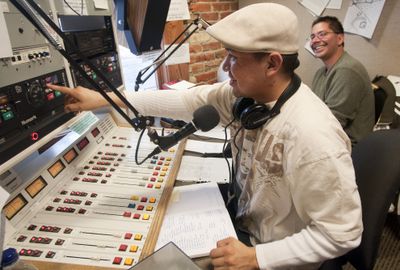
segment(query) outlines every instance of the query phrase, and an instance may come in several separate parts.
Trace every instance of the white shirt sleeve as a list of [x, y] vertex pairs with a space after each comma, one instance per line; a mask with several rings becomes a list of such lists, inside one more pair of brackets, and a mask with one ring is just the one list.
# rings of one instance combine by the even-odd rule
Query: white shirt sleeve
[[130, 92], [126, 92], [126, 96], [128, 100], [139, 113], [146, 116], [167, 117], [178, 120], [191, 121], [193, 112], [185, 102], [183, 96], [185, 95], [185, 91], [169, 90], [160, 90], [158, 91], [150, 91]]
[[233, 95], [230, 94], [230, 87], [228, 83], [218, 83], [211, 85], [203, 85], [184, 90], [167, 90], [151, 91], [125, 92], [127, 99], [140, 114], [147, 116], [166, 117], [178, 120], [191, 121], [193, 118], [193, 112], [200, 107], [207, 104], [213, 105], [219, 113], [222, 121], [227, 122], [231, 121], [231, 107]]

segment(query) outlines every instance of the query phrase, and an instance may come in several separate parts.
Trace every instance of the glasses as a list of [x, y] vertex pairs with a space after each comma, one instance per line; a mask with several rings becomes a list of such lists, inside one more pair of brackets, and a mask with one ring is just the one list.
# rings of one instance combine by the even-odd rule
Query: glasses
[[309, 36], [310, 40], [312, 40], [316, 37], [321, 40], [324, 39], [325, 39], [326, 36], [331, 33], [338, 34], [337, 32], [329, 31], [320, 31], [318, 32], [314, 34], [314, 33]]

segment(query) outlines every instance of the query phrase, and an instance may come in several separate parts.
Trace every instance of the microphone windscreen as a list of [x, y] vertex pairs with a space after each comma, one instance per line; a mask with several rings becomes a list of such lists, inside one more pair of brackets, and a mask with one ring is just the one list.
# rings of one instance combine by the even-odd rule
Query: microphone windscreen
[[220, 118], [219, 114], [215, 108], [211, 105], [206, 105], [197, 109], [193, 114], [193, 121], [192, 121], [196, 128], [204, 132], [206, 132], [212, 129], [217, 126], [220, 120]]

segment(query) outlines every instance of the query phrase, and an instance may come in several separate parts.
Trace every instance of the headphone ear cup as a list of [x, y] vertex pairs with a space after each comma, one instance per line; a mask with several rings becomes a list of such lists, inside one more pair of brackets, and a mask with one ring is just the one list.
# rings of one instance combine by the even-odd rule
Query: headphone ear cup
[[270, 117], [268, 117], [270, 114], [270, 110], [263, 104], [256, 104], [254, 100], [250, 98], [242, 98], [237, 99], [234, 104], [232, 110], [233, 115], [236, 121], [240, 121], [242, 126], [246, 129], [255, 129], [265, 124]]
[[242, 125], [244, 128], [249, 130], [258, 128], [265, 124], [270, 118], [271, 113], [269, 109], [263, 104], [253, 104], [245, 109], [241, 114], [240, 120]]
[[242, 112], [247, 108], [252, 105], [254, 104], [254, 100], [250, 98], [246, 98], [240, 97], [241, 98], [237, 98], [232, 108], [232, 113], [235, 119], [235, 120], [240, 121]]
[[284, 90], [271, 110], [264, 104], [257, 104], [253, 99], [249, 98], [237, 98], [232, 108], [232, 113], [235, 120], [240, 121], [243, 128], [248, 129], [255, 129], [263, 125], [270, 119], [274, 117], [280, 113], [280, 110], [283, 105], [297, 90], [301, 85], [301, 80], [295, 73], [289, 86]]

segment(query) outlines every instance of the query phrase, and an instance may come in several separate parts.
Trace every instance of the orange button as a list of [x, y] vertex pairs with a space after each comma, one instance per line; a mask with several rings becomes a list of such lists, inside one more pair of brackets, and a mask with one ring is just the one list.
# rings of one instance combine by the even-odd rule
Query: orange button
[[128, 266], [132, 265], [134, 261], [133, 258], [126, 258], [124, 262], [124, 265], [128, 265]]
[[130, 248], [130, 250], [128, 251], [133, 252], [137, 252], [138, 248], [138, 246], [136, 245], [131, 245]]

